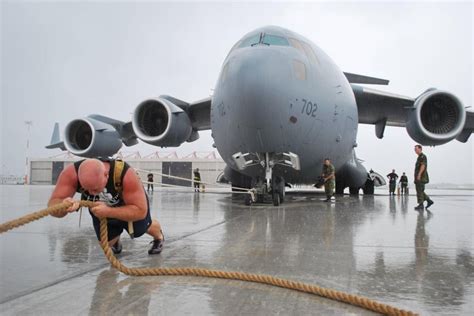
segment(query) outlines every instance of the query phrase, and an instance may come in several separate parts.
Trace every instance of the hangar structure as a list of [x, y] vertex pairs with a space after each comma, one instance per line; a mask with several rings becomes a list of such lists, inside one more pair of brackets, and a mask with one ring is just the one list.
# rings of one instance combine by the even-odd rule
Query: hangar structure
[[[123, 152], [119, 152], [115, 158], [120, 158], [128, 163], [136, 169], [141, 179], [146, 182], [148, 172], [154, 174], [154, 182], [172, 185], [177, 185], [191, 187], [192, 181], [181, 180], [159, 175], [164, 174], [179, 178], [193, 179], [193, 171], [198, 167], [201, 177], [201, 181], [211, 187], [222, 177], [225, 166], [225, 162], [213, 152], [194, 152], [188, 155], [180, 156], [175, 152], [156, 152], [143, 156], [138, 152], [127, 153]], [[83, 158], [71, 154], [70, 152], [47, 158], [33, 158], [29, 160], [27, 183], [33, 185], [52, 185], [56, 184], [59, 175], [64, 168]]]

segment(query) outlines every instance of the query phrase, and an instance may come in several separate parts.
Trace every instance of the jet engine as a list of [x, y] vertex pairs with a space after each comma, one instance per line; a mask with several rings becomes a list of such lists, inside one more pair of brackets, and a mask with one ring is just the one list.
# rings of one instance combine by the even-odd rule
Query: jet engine
[[462, 104], [458, 98], [452, 94], [447, 92], [434, 89], [426, 91], [417, 98], [414, 104], [414, 109], [409, 113], [406, 127], [408, 133], [412, 139], [421, 144], [431, 146], [444, 144], [454, 139], [461, 133], [465, 123], [466, 117], [466, 113]]
[[65, 137], [64, 144], [67, 150], [75, 155], [84, 157], [111, 156], [115, 154], [122, 146], [122, 141], [120, 136], [116, 129], [111, 125], [90, 117], [87, 118], [75, 119], [68, 124], [65, 129]]
[[164, 147], [175, 147], [190, 139], [193, 133], [191, 122], [189, 117], [185, 111], [170, 101], [161, 97], [147, 100], [138, 105], [134, 112], [132, 122], [134, 132], [138, 138], [149, 144]]

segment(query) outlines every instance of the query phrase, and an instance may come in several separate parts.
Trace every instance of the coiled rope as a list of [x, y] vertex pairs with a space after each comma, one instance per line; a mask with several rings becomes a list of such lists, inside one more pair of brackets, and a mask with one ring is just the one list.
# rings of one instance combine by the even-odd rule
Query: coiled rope
[[[114, 255], [108, 243], [107, 236], [107, 219], [103, 217], [100, 221], [100, 243], [105, 255], [113, 267], [126, 275], [135, 276], [196, 276], [216, 278], [229, 279], [266, 284], [308, 293], [364, 308], [368, 310], [388, 315], [392, 315], [409, 316], [418, 314], [411, 311], [404, 310], [385, 304], [377, 302], [368, 298], [343, 292], [325, 288], [314, 285], [278, 278], [267, 275], [252, 274], [240, 272], [232, 272], [215, 270], [198, 268], [129, 268], [122, 264]], [[72, 204], [68, 203], [61, 203], [37, 212], [35, 212], [5, 223], [0, 224], [0, 234], [52, 214], [66, 210]], [[87, 201], [81, 201], [80, 205], [86, 207], [92, 207], [95, 202]]]

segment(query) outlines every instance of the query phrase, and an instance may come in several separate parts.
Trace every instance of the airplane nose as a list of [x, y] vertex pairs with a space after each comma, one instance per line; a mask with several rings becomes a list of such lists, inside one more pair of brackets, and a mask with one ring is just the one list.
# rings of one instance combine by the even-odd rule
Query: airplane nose
[[291, 105], [289, 91], [295, 91], [295, 83], [291, 66], [292, 59], [282, 50], [264, 46], [262, 47], [252, 47], [239, 49], [237, 54], [231, 56], [224, 66], [213, 96], [213, 105], [211, 109], [211, 125], [216, 146], [222, 156], [231, 155], [238, 152], [283, 152], [291, 149], [292, 142], [285, 130], [288, 119], [289, 109]]
[[248, 127], [255, 128], [261, 127], [263, 121], [268, 119], [271, 115], [278, 115], [279, 109], [284, 101], [284, 96], [281, 95], [282, 88], [291, 78], [291, 70], [285, 57], [281, 52], [271, 50], [265, 47], [260, 48], [256, 47], [252, 47], [246, 49], [228, 62], [227, 76], [224, 89], [227, 101], [231, 107], [239, 109], [234, 117], [243, 124]]

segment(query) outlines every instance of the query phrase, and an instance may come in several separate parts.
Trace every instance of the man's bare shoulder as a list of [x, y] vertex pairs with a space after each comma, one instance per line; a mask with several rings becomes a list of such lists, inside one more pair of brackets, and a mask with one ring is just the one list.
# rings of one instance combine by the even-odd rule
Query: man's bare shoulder
[[76, 170], [74, 164], [70, 164], [72, 165], [67, 166], [62, 172], [60, 176], [64, 183], [67, 184], [76, 184], [78, 180], [78, 178]]
[[123, 180], [123, 184], [124, 190], [131, 187], [132, 188], [134, 188], [141, 185], [140, 182], [141, 182], [137, 174], [135, 169], [131, 167], [129, 167], [125, 173]]

